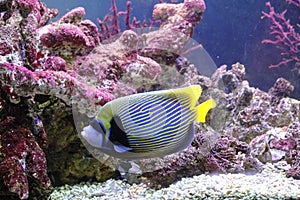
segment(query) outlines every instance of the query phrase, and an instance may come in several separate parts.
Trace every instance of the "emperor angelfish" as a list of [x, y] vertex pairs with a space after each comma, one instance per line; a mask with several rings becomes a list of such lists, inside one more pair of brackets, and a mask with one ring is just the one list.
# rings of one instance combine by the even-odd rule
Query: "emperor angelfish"
[[174, 153], [182, 150], [189, 146], [193, 140], [195, 131], [194, 122], [205, 122], [206, 115], [208, 111], [216, 106], [214, 100], [210, 99], [197, 106], [196, 105], [202, 91], [198, 84], [183, 88], [157, 91], [135, 94], [116, 99], [107, 103], [102, 107], [97, 115], [92, 121], [89, 126], [83, 128], [81, 134], [86, 141], [92, 146], [109, 155], [119, 158], [132, 160], [137, 159], [160, 157]]

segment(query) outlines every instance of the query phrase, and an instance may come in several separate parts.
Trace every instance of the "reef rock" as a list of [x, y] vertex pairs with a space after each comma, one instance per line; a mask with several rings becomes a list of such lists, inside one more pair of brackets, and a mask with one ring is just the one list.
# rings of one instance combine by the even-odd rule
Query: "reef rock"
[[39, 1], [4, 0], [0, 2], [1, 17], [0, 22], [0, 114], [0, 136], [1, 148], [0, 173], [9, 191], [17, 194], [19, 198], [26, 199], [32, 186], [27, 179], [33, 177], [41, 188], [48, 188], [51, 180], [53, 186], [82, 181], [102, 181], [119, 175], [114, 170], [93, 158], [81, 143], [75, 125], [83, 126], [85, 122], [75, 123], [71, 111], [77, 111], [79, 115], [93, 117], [99, 108], [107, 102], [117, 97], [144, 91], [181, 86], [178, 82], [180, 75], [182, 84], [200, 84], [204, 90], [199, 102], [203, 102], [211, 96], [216, 101], [217, 107], [209, 112], [206, 124], [197, 125], [197, 133], [191, 146], [183, 151], [168, 157], [168, 164], [158, 170], [142, 174], [144, 181], [149, 182], [155, 187], [165, 186], [182, 177], [211, 172], [226, 173], [259, 172], [263, 163], [285, 159], [292, 166], [287, 175], [299, 179], [299, 131], [300, 105], [299, 101], [288, 97], [294, 88], [287, 80], [279, 79], [268, 93], [252, 87], [245, 79], [245, 67], [239, 63], [234, 64], [229, 71], [226, 66], [219, 67], [211, 78], [199, 75], [195, 66], [190, 64], [180, 55], [193, 32], [195, 25], [200, 21], [205, 8], [204, 0], [187, 0], [179, 4], [162, 3], [155, 6], [152, 16], [161, 23], [158, 29], [140, 34], [132, 30], [128, 30], [100, 44], [99, 33], [96, 25], [88, 20], [83, 20], [85, 13], [84, 8], [75, 8], [53, 23], [48, 21], [57, 15], [57, 9], [49, 9]]
[[[163, 72], [162, 66], [168, 56], [161, 54], [162, 47], [172, 47], [175, 57], [167, 63], [172, 64], [189, 38], [186, 34], [191, 35], [194, 27], [200, 20], [205, 8], [204, 2], [199, 0], [187, 1], [178, 5], [185, 15], [170, 13], [165, 15], [166, 20], [154, 34], [146, 33], [139, 35], [135, 32], [130, 30], [124, 32], [113, 39], [100, 44], [99, 33], [96, 25], [91, 20], [83, 20], [86, 11], [81, 7], [73, 9], [67, 13], [56, 22], [49, 23], [50, 19], [57, 15], [57, 9], [49, 9], [39, 1], [4, 0], [0, 2], [1, 17], [0, 22], [0, 82], [1, 92], [0, 101], [1, 123], [11, 126], [7, 129], [1, 128], [1, 156], [0, 171], [8, 189], [23, 199], [27, 199], [33, 186], [28, 181], [28, 177], [33, 177], [38, 183], [35, 187], [48, 187], [51, 181], [54, 186], [68, 183], [73, 184], [79, 181], [90, 180], [102, 181], [117, 174], [114, 171], [95, 159], [86, 151], [78, 137], [70, 107], [76, 108], [81, 115], [93, 116], [99, 107], [116, 97], [146, 90], [151, 90], [156, 87], [158, 78]], [[173, 4], [164, 4], [164, 8], [173, 6]], [[166, 32], [171, 27], [175, 27], [172, 32]], [[9, 170], [11, 165], [15, 165], [14, 170]], [[7, 119], [14, 119], [8, 124]], [[12, 141], [15, 146], [9, 146]], [[154, 10], [158, 12], [160, 6]], [[196, 9], [189, 9], [194, 5]], [[177, 39], [173, 42], [170, 38]], [[46, 167], [46, 156], [48, 163]]]

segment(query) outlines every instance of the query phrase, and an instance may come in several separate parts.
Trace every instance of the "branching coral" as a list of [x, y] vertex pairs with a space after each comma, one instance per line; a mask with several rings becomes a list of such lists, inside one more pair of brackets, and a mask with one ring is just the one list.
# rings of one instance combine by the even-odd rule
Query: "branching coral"
[[[285, 65], [290, 64], [294, 65], [293, 70], [299, 70], [300, 62], [300, 34], [297, 30], [297, 26], [299, 26], [299, 24], [295, 27], [291, 24], [290, 20], [285, 17], [287, 10], [285, 10], [281, 13], [276, 13], [274, 8], [269, 1], [266, 4], [270, 11], [268, 12], [262, 12], [264, 17], [269, 18], [272, 22], [272, 26], [270, 27], [271, 31], [270, 33], [275, 39], [266, 39], [262, 41], [262, 43], [271, 44], [276, 46], [281, 52], [282, 59], [279, 63], [271, 65], [270, 67], [279, 67]], [[300, 9], [300, 1], [294, 0], [285, 0], [289, 3], [297, 7], [296, 9]]]

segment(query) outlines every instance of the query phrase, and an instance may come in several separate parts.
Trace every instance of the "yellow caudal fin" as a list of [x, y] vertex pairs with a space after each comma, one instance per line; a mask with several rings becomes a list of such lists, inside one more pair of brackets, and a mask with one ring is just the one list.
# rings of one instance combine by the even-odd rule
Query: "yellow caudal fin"
[[197, 117], [196, 120], [198, 122], [205, 122], [206, 120], [206, 116], [209, 110], [217, 106], [216, 105], [216, 104], [214, 100], [212, 99], [210, 99], [202, 103], [198, 106], [196, 108]]
[[187, 96], [190, 100], [190, 109], [193, 109], [195, 107], [198, 100], [201, 94], [202, 90], [200, 85], [191, 85], [191, 86], [183, 88], [175, 89], [173, 91], [178, 97], [185, 96]]

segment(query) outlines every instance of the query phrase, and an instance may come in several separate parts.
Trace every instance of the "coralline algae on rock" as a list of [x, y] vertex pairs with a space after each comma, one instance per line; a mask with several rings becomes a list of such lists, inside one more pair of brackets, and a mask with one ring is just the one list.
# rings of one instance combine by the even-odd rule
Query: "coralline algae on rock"
[[36, 141], [35, 137], [29, 129], [29, 128], [18, 124], [18, 122], [13, 117], [8, 117], [0, 122], [1, 142], [1, 156], [3, 159], [0, 164], [0, 174], [3, 178], [5, 183], [9, 188], [10, 192], [17, 193], [20, 199], [27, 199], [29, 195], [28, 175], [34, 177], [39, 183], [43, 187], [49, 187], [51, 183], [49, 178], [47, 174], [47, 170], [45, 154]]
[[[11, 108], [20, 109], [34, 121], [31, 128], [27, 122], [19, 133], [24, 137], [13, 138], [15, 143], [23, 147], [24, 156], [29, 155], [28, 151], [38, 152], [39, 148], [36, 141], [40, 140], [35, 134], [42, 135], [43, 140], [40, 145], [44, 148], [50, 148], [45, 151], [51, 163], [58, 163], [50, 166], [49, 172], [53, 178], [54, 184], [73, 183], [81, 179], [91, 179], [102, 180], [115, 174], [100, 163], [98, 172], [85, 165], [89, 163], [95, 166], [95, 159], [88, 156], [86, 152], [79, 151], [79, 141], [70, 122], [71, 111], [66, 108], [72, 103], [80, 111], [92, 116], [97, 108], [119, 95], [124, 95], [141, 91], [146, 84], [151, 86], [162, 72], [161, 65], [149, 56], [150, 55], [138, 47], [141, 38], [146, 45], [157, 43], [161, 47], [170, 43], [169, 37], [177, 39], [171, 45], [173, 50], [182, 49], [188, 38], [185, 34], [175, 34], [181, 31], [191, 34], [196, 23], [200, 20], [205, 7], [203, 1], [188, 1], [180, 5], [186, 14], [169, 20], [165, 24], [165, 30], [161, 27], [155, 32], [161, 36], [157, 38], [154, 34], [145, 34], [142, 38], [134, 32], [129, 30], [120, 35], [115, 41], [100, 45], [97, 26], [89, 20], [81, 20], [85, 14], [84, 8], [76, 8], [70, 11], [57, 21], [49, 24], [49, 20], [57, 15], [58, 11], [54, 9], [49, 9], [39, 1], [26, 1], [11, 0], [0, 2], [0, 8], [2, 13], [0, 21], [1, 28], [0, 59], [1, 94], [5, 89], [7, 94], [1, 95], [0, 103], [1, 120], [5, 120], [8, 116], [19, 117], [15, 112], [6, 112]], [[11, 184], [7, 184], [11, 191], [19, 194], [21, 198], [28, 198], [28, 187], [26, 180], [28, 174], [33, 176], [39, 181], [45, 178], [41, 186], [49, 186], [50, 181], [40, 174], [46, 173], [45, 156], [40, 150], [38, 164], [36, 159], [29, 160], [25, 173], [22, 165], [18, 170], [12, 171], [12, 176], [20, 177], [18, 188]], [[59, 155], [64, 155], [63, 151], [75, 153], [68, 165], [68, 172], [61, 168], [65, 163], [59, 162]], [[8, 161], [3, 161], [1, 170], [3, 177], [7, 178], [10, 174], [8, 170]], [[203, 6], [188, 10], [183, 7], [188, 6], [188, 2]], [[7, 155], [8, 146], [3, 145], [1, 149], [1, 155]], [[5, 136], [12, 136], [4, 132], [0, 135], [2, 144], [6, 142]], [[159, 48], [155, 49], [150, 45], [151, 53], [161, 52]], [[168, 28], [173, 26], [176, 31], [165, 34]], [[23, 140], [26, 134], [31, 137], [28, 144]], [[87, 174], [80, 173], [81, 168], [87, 169]], [[8, 101], [14, 102], [13, 106], [7, 106]], [[61, 114], [64, 110], [68, 114]], [[54, 177], [58, 174], [61, 178]], [[158, 53], [159, 57], [165, 57]], [[76, 149], [72, 149], [75, 143]], [[56, 98], [60, 99], [57, 104]], [[39, 165], [41, 169], [36, 169]]]
[[[212, 86], [203, 92], [209, 92], [214, 98], [217, 103], [217, 108], [211, 110], [208, 119], [210, 125], [219, 131], [216, 135], [211, 146], [205, 150], [208, 150], [203, 154], [202, 144], [196, 134], [193, 145], [181, 154], [176, 155], [170, 162], [170, 167], [167, 166], [153, 173], [147, 174], [148, 182], [158, 186], [165, 186], [182, 177], [204, 172], [206, 171], [227, 173], [250, 172], [259, 172], [264, 163], [271, 162], [277, 162], [288, 157], [288, 161], [292, 166], [291, 170], [286, 171], [287, 175], [298, 178], [299, 172], [298, 151], [294, 150], [298, 148], [299, 132], [295, 125], [299, 123], [299, 117], [300, 105], [298, 100], [287, 97], [288, 92], [281, 91], [277, 99], [276, 103], [271, 103], [274, 98], [269, 94], [258, 89], [250, 87], [248, 82], [243, 79], [245, 75], [245, 67], [238, 63], [233, 65], [231, 70], [227, 70], [225, 66], [219, 68], [212, 77]], [[287, 91], [292, 87], [288, 82], [284, 80]], [[206, 129], [202, 135], [204, 140], [208, 132]], [[279, 79], [274, 87], [278, 86]], [[203, 131], [203, 126], [198, 130]]]
[[52, 55], [69, 56], [86, 53], [93, 49], [95, 46], [99, 45], [98, 31], [97, 27], [94, 23], [89, 20], [82, 20], [85, 15], [85, 8], [79, 7], [70, 11], [59, 19], [57, 22], [49, 24], [40, 28], [38, 31], [38, 38], [42, 45], [46, 47], [51, 51]]
[[[74, 126], [70, 106], [73, 100], [73, 106], [82, 113], [93, 116], [99, 107], [116, 97], [138, 92], [144, 89], [155, 88], [159, 76], [173, 67], [183, 77], [187, 84], [200, 84], [203, 88], [202, 102], [211, 95], [217, 103], [217, 108], [212, 110], [208, 116], [207, 120], [213, 131], [205, 125], [198, 125], [196, 138], [190, 147], [184, 151], [170, 156], [168, 165], [154, 172], [143, 174], [145, 181], [157, 187], [166, 186], [183, 177], [208, 172], [236, 173], [249, 171], [260, 172], [262, 162], [276, 162], [284, 158], [291, 166], [286, 175], [299, 179], [299, 132], [300, 102], [288, 97], [294, 87], [286, 80], [280, 78], [268, 93], [252, 87], [245, 80], [245, 67], [237, 62], [229, 71], [224, 65], [220, 67], [211, 78], [198, 75], [196, 67], [178, 59], [185, 45], [193, 33], [194, 26], [200, 21], [205, 8], [204, 0], [186, 0], [180, 4], [156, 4], [152, 16], [161, 22], [160, 27], [154, 31], [140, 35], [131, 30], [125, 31], [113, 40], [100, 43], [97, 27], [92, 21], [82, 19], [85, 14], [84, 8], [73, 9], [56, 22], [48, 24], [50, 19], [57, 15], [57, 9], [49, 9], [39, 1], [22, 1], [12, 0], [0, 2], [0, 9], [3, 15], [0, 21], [0, 62], [1, 94], [0, 98], [1, 128], [1, 156], [0, 171], [10, 191], [17, 193], [20, 198], [28, 198], [27, 175], [33, 176], [42, 186], [47, 187], [50, 183], [46, 173], [46, 160], [44, 152], [40, 147], [46, 148], [51, 176], [54, 184], [75, 183], [81, 180], [95, 180], [102, 181], [116, 174], [110, 169], [90, 156], [80, 144]], [[38, 121], [31, 126], [27, 123], [20, 125], [6, 121], [11, 117], [21, 117], [10, 109], [20, 109], [33, 118], [37, 115], [44, 125], [40, 125]], [[47, 130], [41, 133], [44, 142], [39, 142], [34, 130]], [[14, 102], [14, 106], [6, 106], [9, 101]], [[72, 152], [72, 157], [64, 158]], [[16, 146], [8, 146], [11, 142]], [[6, 128], [5, 124], [11, 126]], [[10, 171], [12, 165], [14, 170]]]
[[[227, 105], [222, 109], [217, 111], [219, 117], [223, 111], [225, 113], [230, 113], [223, 126], [224, 133], [231, 135], [241, 141], [244, 141], [250, 144], [252, 156], [259, 159], [262, 163], [271, 162], [276, 162], [285, 158], [287, 154], [291, 155], [290, 153], [292, 149], [297, 149], [299, 136], [297, 132], [297, 128], [292, 128], [299, 123], [300, 101], [288, 97], [294, 87], [285, 79], [279, 78], [271, 89], [267, 93], [255, 88], [250, 87], [248, 82], [243, 80], [245, 70], [241, 64], [237, 63], [228, 71], [221, 67], [217, 71], [211, 78], [216, 80], [214, 82], [216, 87], [220, 88], [226, 92]], [[212, 109], [212, 118], [215, 116]], [[227, 81], [223, 82], [225, 75]], [[296, 162], [292, 162], [296, 165]]]

